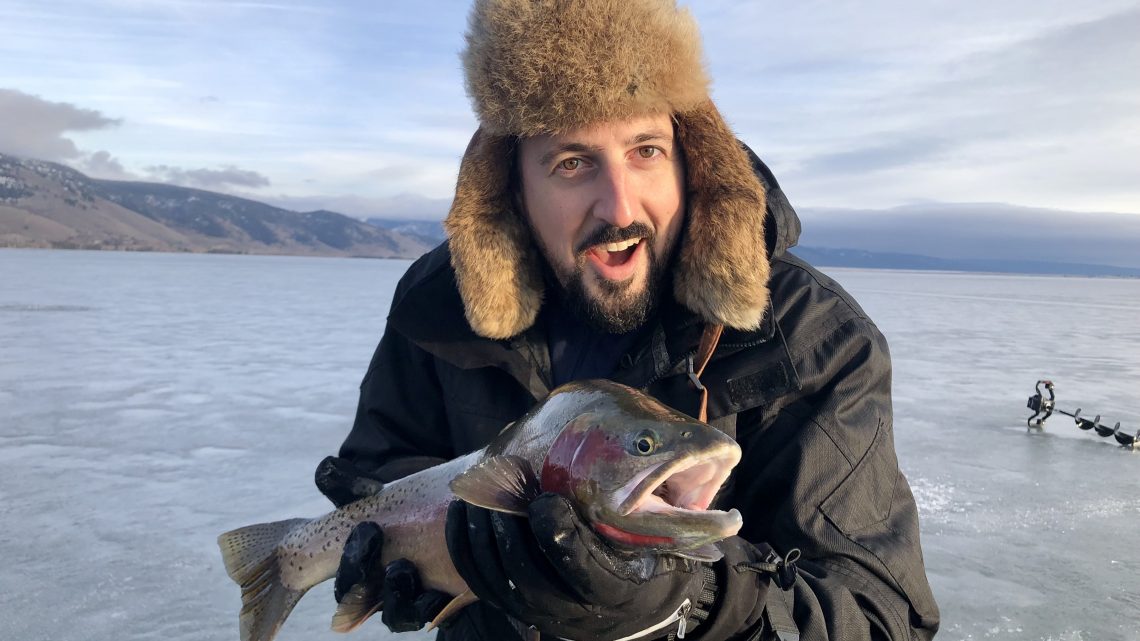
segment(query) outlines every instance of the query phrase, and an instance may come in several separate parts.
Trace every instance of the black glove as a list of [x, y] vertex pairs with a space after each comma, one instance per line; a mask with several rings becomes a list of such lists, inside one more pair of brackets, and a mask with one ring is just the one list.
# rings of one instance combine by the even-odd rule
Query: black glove
[[[346, 540], [334, 584], [334, 596], [338, 604], [354, 585], [365, 583], [381, 591], [383, 602], [381, 620], [392, 632], [419, 631], [438, 614], [453, 597], [441, 591], [423, 589], [417, 569], [408, 559], [399, 559], [390, 563], [380, 573], [378, 564], [381, 558], [384, 538], [381, 528], [374, 522], [364, 522], [357, 525]], [[321, 461], [316, 470], [315, 481], [319, 490], [339, 507], [379, 492], [383, 487], [383, 482], [360, 469], [348, 460], [330, 456]]]
[[697, 605], [710, 572], [705, 572], [706, 565], [672, 556], [614, 550], [593, 532], [564, 497], [545, 493], [528, 506], [529, 519], [491, 511], [456, 500], [449, 508], [446, 531], [447, 545], [457, 571], [476, 595], [520, 621], [534, 626], [541, 632], [566, 639], [607, 641], [643, 633], [646, 640], [677, 631], [693, 606]]
[[334, 583], [334, 596], [338, 603], [356, 585], [362, 583], [377, 586], [382, 596], [381, 620], [393, 633], [420, 630], [442, 610], [453, 597], [441, 591], [423, 589], [416, 566], [406, 559], [398, 559], [386, 565], [381, 573], [378, 563], [382, 553], [383, 533], [377, 523], [363, 522], [353, 529], [346, 541]]
[[376, 494], [382, 489], [384, 484], [380, 479], [357, 466], [347, 459], [329, 456], [318, 464], [315, 474], [315, 483], [319, 491], [339, 508], [362, 498]]

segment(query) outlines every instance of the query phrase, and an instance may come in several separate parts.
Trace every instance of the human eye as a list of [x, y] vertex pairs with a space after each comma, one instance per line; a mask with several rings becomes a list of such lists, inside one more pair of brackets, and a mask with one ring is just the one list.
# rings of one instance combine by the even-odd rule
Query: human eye
[[660, 148], [653, 146], [645, 146], [638, 148], [637, 152], [640, 157], [644, 159], [648, 159], [656, 157], [662, 153]]
[[579, 156], [573, 156], [564, 158], [555, 162], [551, 173], [565, 178], [576, 178], [581, 176], [590, 169], [591, 165], [588, 160]]

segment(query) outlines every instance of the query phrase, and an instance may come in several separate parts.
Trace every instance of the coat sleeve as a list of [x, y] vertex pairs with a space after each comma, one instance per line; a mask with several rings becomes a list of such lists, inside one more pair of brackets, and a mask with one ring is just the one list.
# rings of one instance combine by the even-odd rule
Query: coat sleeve
[[939, 614], [925, 574], [920, 544], [916, 503], [898, 466], [893, 440], [890, 357], [885, 339], [871, 321], [861, 316], [811, 338], [808, 344], [787, 343], [802, 387], [797, 393], [740, 415], [737, 427], [743, 455], [731, 497], [746, 519], [740, 535], [755, 543], [768, 543], [781, 555], [800, 548], [799, 575], [792, 589], [783, 593], [773, 585], [767, 594], [767, 610], [780, 606], [773, 599], [785, 600], [804, 640], [930, 639], [938, 628]]
[[383, 335], [360, 386], [360, 397], [353, 426], [338, 454], [385, 482], [397, 479], [454, 458], [455, 453], [449, 439], [449, 429], [433, 357], [388, 325]]

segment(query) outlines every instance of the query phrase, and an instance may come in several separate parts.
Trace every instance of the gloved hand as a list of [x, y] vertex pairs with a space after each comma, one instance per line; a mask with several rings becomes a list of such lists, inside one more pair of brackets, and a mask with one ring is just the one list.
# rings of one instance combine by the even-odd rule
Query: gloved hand
[[437, 590], [424, 590], [416, 566], [406, 559], [397, 559], [381, 569], [378, 564], [381, 557], [383, 544], [383, 532], [377, 524], [372, 522], [363, 522], [353, 529], [346, 541], [334, 583], [334, 597], [338, 603], [357, 584], [366, 583], [381, 591], [382, 597], [381, 621], [393, 632], [403, 632], [420, 630], [438, 614], [451, 599], [451, 595]]
[[704, 571], [705, 564], [653, 553], [616, 551], [597, 536], [564, 497], [544, 493], [528, 507], [529, 519], [491, 511], [456, 500], [449, 508], [446, 531], [448, 548], [456, 569], [477, 596], [542, 632], [566, 639], [610, 641], [636, 635], [648, 640], [693, 624], [685, 620], [691, 608], [697, 605], [711, 572]]
[[339, 508], [362, 498], [376, 494], [383, 488], [383, 481], [360, 468], [347, 459], [329, 456], [319, 463], [315, 472], [315, 483], [319, 491]]
[[[334, 596], [338, 604], [355, 584], [366, 583], [381, 591], [383, 602], [381, 621], [393, 632], [413, 631], [421, 629], [436, 616], [451, 599], [450, 595], [440, 591], [423, 589], [417, 569], [408, 559], [399, 559], [390, 563], [380, 571], [379, 563], [382, 556], [383, 532], [375, 522], [363, 522], [355, 527], [346, 540], [334, 584]], [[330, 456], [321, 461], [316, 470], [315, 481], [319, 490], [339, 507], [379, 492], [384, 484], [345, 459]]]

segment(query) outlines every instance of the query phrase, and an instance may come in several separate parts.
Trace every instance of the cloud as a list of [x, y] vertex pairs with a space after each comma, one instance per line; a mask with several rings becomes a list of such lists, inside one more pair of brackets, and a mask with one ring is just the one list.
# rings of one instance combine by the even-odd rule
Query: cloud
[[1140, 216], [1016, 206], [998, 203], [926, 202], [883, 209], [817, 208], [807, 207], [799, 209], [804, 228], [799, 244], [804, 247], [847, 248], [878, 252], [906, 253], [947, 258], [979, 260], [1033, 260], [1114, 265], [1140, 269], [1140, 257], [1135, 250], [1140, 244]]
[[104, 115], [96, 110], [80, 108], [69, 103], [53, 102], [13, 89], [0, 89], [0, 124], [0, 152], [43, 160], [58, 161], [82, 158], [83, 152], [64, 133], [99, 130], [118, 126], [122, 121]]
[[71, 163], [78, 169], [90, 177], [111, 180], [136, 180], [140, 177], [125, 170], [122, 164], [107, 151], [101, 150], [94, 153], [83, 155], [82, 159]]
[[146, 167], [148, 179], [189, 187], [211, 190], [224, 190], [240, 187], [256, 189], [270, 186], [270, 179], [255, 171], [242, 169], [231, 165], [215, 169], [188, 169], [164, 165]]
[[936, 81], [911, 94], [902, 94], [902, 104], [926, 115], [913, 126], [935, 127], [963, 142], [973, 140], [1023, 143], [1034, 140], [1057, 141], [1076, 135], [1078, 141], [1088, 132], [1105, 132], [1123, 124], [1127, 129], [1137, 122], [1135, 104], [1140, 95], [1140, 66], [1130, 63], [1140, 57], [1140, 41], [1134, 36], [1140, 28], [1140, 9], [1132, 9], [1093, 20], [1055, 27], [1026, 39], [961, 57], [941, 68]]
[[[1140, 157], [1140, 64], [1140, 11], [1135, 0], [965, 0], [955, 3], [872, 2], [790, 3], [684, 0], [701, 26], [717, 105], [735, 131], [769, 163], [795, 204], [886, 207], [916, 199], [1001, 201], [1084, 210], [1140, 211], [1140, 193], [1133, 168]], [[242, 167], [270, 178], [273, 193], [337, 203], [354, 194], [359, 212], [369, 214], [381, 199], [406, 191], [441, 200], [451, 196], [464, 147], [475, 129], [456, 54], [463, 46], [467, 2], [429, 0], [419, 3], [316, 3], [251, 0], [116, 0], [96, 4], [66, 2], [63, 13], [28, 0], [17, 0], [0, 23], [0, 58], [6, 63], [4, 86], [101, 110], [99, 125], [120, 117], [126, 124], [114, 130], [56, 130], [55, 141], [74, 139], [74, 145], [39, 155], [80, 163], [77, 153], [107, 149], [128, 173], [150, 166], [185, 168], [155, 178], [189, 182], [195, 168]], [[242, 64], [213, 65], [201, 51], [219, 51]], [[7, 130], [10, 118], [0, 114], [0, 138], [26, 134]], [[223, 188], [268, 191], [225, 183]], [[109, 173], [116, 167], [90, 159]]]
[[[747, 49], [751, 77], [730, 66], [720, 78], [725, 112], [746, 140], [770, 163], [788, 193], [803, 204], [889, 206], [917, 198], [941, 200], [971, 199], [1086, 210], [1136, 211], [1140, 198], [1132, 168], [1136, 165], [1140, 66], [1131, 63], [1140, 55], [1140, 9], [1117, 2], [1096, 0], [1093, 7], [1077, 11], [1058, 4], [1049, 12], [1022, 12], [996, 2], [934, 22], [922, 7], [902, 8], [901, 24], [880, 21], [883, 16], [863, 16], [883, 33], [869, 32], [850, 42], [804, 36], [806, 49], [769, 58]], [[817, 35], [830, 24], [806, 24], [804, 33]], [[859, 35], [861, 22], [848, 31]]]
[[47, 161], [64, 162], [93, 178], [113, 180], [147, 180], [217, 191], [233, 191], [237, 189], [257, 189], [270, 186], [272, 182], [264, 174], [232, 165], [224, 165], [217, 168], [193, 168], [164, 164], [147, 166], [142, 174], [129, 171], [120, 159], [107, 150], [89, 151], [80, 148], [66, 133], [96, 131], [119, 126], [123, 121], [105, 115], [97, 110], [78, 107], [70, 103], [50, 101], [15, 89], [0, 89], [0, 152]]
[[903, 166], [934, 159], [949, 146], [946, 141], [922, 136], [913, 137], [871, 145], [847, 151], [818, 155], [805, 160], [802, 170], [806, 172], [832, 173], [867, 172]]

